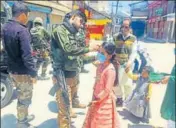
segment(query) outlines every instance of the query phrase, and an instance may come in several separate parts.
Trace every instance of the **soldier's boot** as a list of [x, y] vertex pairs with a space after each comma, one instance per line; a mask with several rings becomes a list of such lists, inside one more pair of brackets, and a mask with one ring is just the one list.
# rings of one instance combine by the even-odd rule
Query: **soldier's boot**
[[77, 118], [77, 116], [75, 112], [73, 111], [72, 104], [72, 97], [71, 92], [71, 88], [68, 84], [68, 91], [69, 95], [70, 109], [70, 117], [73, 118]]
[[27, 118], [27, 122], [29, 122], [35, 119], [35, 115], [31, 114], [32, 115], [28, 115]]
[[[24, 120], [23, 122], [29, 122], [35, 119], [35, 117], [32, 113], [32, 115], [28, 115]], [[20, 122], [20, 121], [19, 120], [19, 122]]]
[[72, 95], [72, 107], [74, 108], [78, 108], [85, 109], [86, 107], [86, 105], [80, 103], [78, 95], [78, 84], [77, 86], [73, 86], [71, 89]]
[[28, 122], [32, 121], [35, 117], [34, 115], [28, 115], [28, 107], [20, 106], [18, 106], [17, 109], [17, 115], [18, 119], [17, 128], [37, 128], [35, 127], [28, 123]]
[[20, 122], [17, 123], [17, 128], [38, 128], [28, 123]]

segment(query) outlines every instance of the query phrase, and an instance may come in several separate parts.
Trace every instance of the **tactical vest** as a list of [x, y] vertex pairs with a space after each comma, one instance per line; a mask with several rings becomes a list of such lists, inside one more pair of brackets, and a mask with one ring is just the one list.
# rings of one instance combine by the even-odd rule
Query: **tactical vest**
[[116, 45], [116, 55], [120, 60], [120, 64], [122, 65], [126, 63], [127, 63], [128, 60], [130, 55], [131, 55], [132, 51], [132, 47], [134, 42], [135, 42], [136, 39], [135, 36], [131, 35], [127, 38], [125, 39], [124, 41], [123, 36], [121, 33], [115, 36], [114, 37], [114, 41]]

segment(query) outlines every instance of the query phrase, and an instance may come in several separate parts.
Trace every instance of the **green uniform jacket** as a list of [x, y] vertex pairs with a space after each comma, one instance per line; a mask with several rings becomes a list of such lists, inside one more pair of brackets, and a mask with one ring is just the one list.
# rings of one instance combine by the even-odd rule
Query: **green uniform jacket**
[[85, 47], [79, 46], [78, 42], [76, 38], [76, 34], [72, 33], [62, 24], [60, 25], [59, 25], [53, 30], [52, 37], [51, 52], [53, 60], [53, 68], [62, 68], [63, 70], [70, 71], [79, 71], [79, 70], [81, 66], [81, 62], [79, 61], [80, 59], [80, 55], [82, 55], [89, 52], [89, 48]]
[[176, 87], [175, 82], [175, 67], [176, 65], [175, 65], [172, 70], [172, 71], [167, 87], [163, 102], [161, 107], [160, 114], [161, 112], [161, 117], [167, 120], [169, 120], [176, 121], [175, 118], [176, 115], [175, 111], [176, 107], [175, 96], [175, 85]]

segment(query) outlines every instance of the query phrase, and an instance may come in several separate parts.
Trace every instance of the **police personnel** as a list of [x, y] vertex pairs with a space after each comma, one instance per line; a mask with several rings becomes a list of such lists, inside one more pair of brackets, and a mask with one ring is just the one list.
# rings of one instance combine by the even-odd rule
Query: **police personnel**
[[47, 67], [49, 63], [49, 53], [50, 47], [49, 49], [50, 36], [48, 32], [47, 32], [43, 26], [43, 19], [39, 17], [36, 17], [34, 20], [34, 26], [30, 31], [32, 38], [32, 46], [34, 51], [38, 53], [36, 59], [37, 57], [37, 62], [36, 66], [38, 71], [42, 63], [42, 72], [40, 77], [38, 74], [38, 78], [42, 80], [46, 80], [50, 78], [46, 76]]
[[[73, 107], [85, 107], [85, 106], [79, 103], [77, 92], [78, 88], [79, 78], [79, 69], [80, 65], [78, 60], [80, 55], [82, 55], [91, 51], [96, 51], [100, 47], [96, 45], [92, 45], [91, 47], [79, 47], [78, 43], [76, 39], [76, 35], [79, 29], [81, 28], [82, 24], [85, 24], [86, 20], [87, 20], [85, 14], [79, 10], [75, 10], [65, 16], [69, 16], [69, 18], [64, 20], [62, 24], [58, 25], [53, 31], [52, 36], [51, 50], [51, 54], [53, 61], [53, 82], [55, 86], [52, 88], [50, 92], [51, 95], [54, 95], [56, 92], [56, 98], [58, 105], [59, 110], [58, 115], [59, 128], [70, 128], [71, 121], [70, 116], [70, 109], [72, 105], [72, 102], [70, 105], [70, 100], [68, 92], [68, 90], [71, 90], [71, 94], [73, 98], [74, 102], [73, 103]], [[53, 94], [53, 89], [54, 87], [54, 92]]]
[[31, 103], [33, 89], [33, 85], [36, 81], [35, 77], [36, 77], [37, 73], [36, 72], [34, 61], [31, 54], [31, 44], [30, 46], [31, 41], [31, 37], [29, 32], [26, 26], [25, 26], [28, 21], [29, 10], [26, 5], [20, 2], [15, 2], [12, 7], [12, 12], [13, 18], [3, 25], [3, 35], [5, 50], [7, 52], [8, 58], [8, 66], [10, 74], [14, 81], [17, 91], [18, 94], [17, 99], [18, 100], [17, 105], [17, 120], [18, 118], [17, 128], [35, 128], [35, 127], [28, 123], [30, 121], [34, 119], [34, 115], [28, 115], [28, 108]]

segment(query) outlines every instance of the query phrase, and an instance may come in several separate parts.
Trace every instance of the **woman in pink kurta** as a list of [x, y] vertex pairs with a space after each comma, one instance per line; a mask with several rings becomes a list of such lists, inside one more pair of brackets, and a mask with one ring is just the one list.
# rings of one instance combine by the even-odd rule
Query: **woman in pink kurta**
[[116, 110], [115, 96], [113, 90], [114, 85], [116, 85], [115, 83], [117, 82], [116, 78], [116, 71], [114, 65], [111, 63], [115, 57], [115, 45], [111, 43], [103, 43], [101, 53], [98, 53], [97, 59], [101, 62], [97, 67], [96, 80], [94, 87], [94, 89], [92, 101], [89, 107], [87, 115], [82, 128], [120, 128], [119, 121]]

